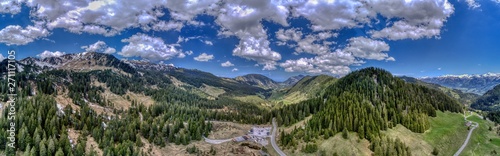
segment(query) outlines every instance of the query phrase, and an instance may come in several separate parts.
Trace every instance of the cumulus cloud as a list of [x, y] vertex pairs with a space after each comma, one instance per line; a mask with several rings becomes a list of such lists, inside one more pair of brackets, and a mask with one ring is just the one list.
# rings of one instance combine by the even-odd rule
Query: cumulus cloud
[[369, 10], [370, 9], [366, 6], [366, 2], [356, 1], [335, 1], [319, 0], [317, 1], [298, 2], [297, 7], [294, 8], [292, 12], [295, 17], [302, 16], [311, 21], [312, 25], [311, 28], [316, 31], [329, 30], [336, 30], [344, 28], [352, 28], [360, 25], [360, 23], [368, 23], [373, 15]]
[[[135, 28], [139, 27], [145, 30], [149, 30], [153, 24], [162, 24], [158, 18], [164, 15], [164, 12], [159, 8], [163, 6], [164, 2], [151, 0], [133, 1], [128, 0], [118, 1], [113, 1], [109, 0], [103, 1], [96, 1], [86, 2], [74, 0], [65, 1], [64, 5], [59, 4], [59, 2], [55, 1], [37, 0], [27, 1], [27, 5], [36, 9], [30, 14], [46, 22], [49, 29], [60, 28], [66, 29], [74, 33], [80, 33], [85, 32], [95, 34], [100, 34], [110, 36], [115, 35], [128, 28]], [[132, 5], [135, 7], [130, 7]]]
[[[362, 64], [365, 59], [392, 61], [396, 59], [388, 55], [389, 47], [383, 40], [394, 40], [432, 38], [438, 38], [446, 21], [455, 10], [448, 0], [417, 0], [367, 1], [335, 1], [327, 0], [293, 1], [233, 1], [211, 0], [201, 1], [179, 0], [158, 1], [152, 0], [134, 1], [130, 0], [114, 1], [110, 0], [85, 2], [76, 0], [65, 1], [65, 6], [53, 1], [37, 0], [30, 0], [25, 4], [33, 9], [30, 16], [44, 24], [31, 27], [23, 28], [11, 26], [0, 30], [0, 43], [23, 45], [48, 35], [50, 30], [61, 28], [74, 33], [86, 33], [112, 36], [131, 28], [139, 28], [145, 31], [181, 31], [185, 25], [202, 26], [207, 24], [196, 20], [197, 16], [202, 14], [215, 17], [215, 23], [219, 26], [218, 35], [222, 37], [235, 37], [240, 41], [232, 51], [232, 55], [254, 61], [265, 70], [275, 70], [278, 65], [288, 71], [325, 72], [337, 74], [349, 73], [349, 66]], [[129, 43], [118, 53], [125, 57], [135, 56], [150, 60], [166, 60], [177, 57], [182, 58], [192, 54], [192, 51], [183, 52], [180, 48], [180, 44], [195, 38], [208, 45], [214, 44], [199, 37], [179, 37], [177, 44], [165, 44], [161, 38], [153, 37], [142, 34], [137, 34], [121, 41]], [[299, 28], [279, 29], [275, 34], [277, 45], [285, 45], [294, 49], [294, 54], [306, 53], [314, 56], [307, 58], [302, 58], [281, 62], [282, 57], [280, 53], [271, 49], [268, 31], [262, 26], [262, 21], [271, 22], [285, 27], [289, 26], [288, 19], [297, 17], [303, 18], [311, 21], [309, 27], [314, 32], [306, 32]], [[354, 37], [348, 40], [345, 45], [338, 45], [330, 39], [336, 37], [341, 30], [352, 28], [367, 28], [367, 37]], [[16, 13], [19, 1], [8, 1], [0, 4], [0, 13], [5, 12]], [[387, 21], [387, 26], [375, 28], [371, 25], [381, 20], [380, 17]], [[471, 8], [476, 8], [480, 5], [474, 0], [465, 0]], [[168, 9], [170, 20], [162, 20], [165, 13], [163, 9]], [[210, 55], [194, 57], [204, 61]], [[129, 7], [132, 1], [135, 7]], [[18, 29], [18, 33], [11, 33]], [[23, 32], [20, 30], [33, 30]]]
[[176, 57], [183, 56], [182, 50], [177, 48], [180, 45], [176, 44], [165, 44], [162, 38], [156, 37], [152, 37], [142, 33], [138, 33], [128, 38], [120, 40], [125, 43], [129, 43], [122, 48], [122, 50], [117, 54], [127, 57], [139, 57], [153, 61], [166, 60]]
[[203, 54], [198, 55], [200, 56], [194, 57], [194, 60], [202, 62], [208, 62], [210, 60], [214, 59], [214, 56], [213, 55], [209, 55], [205, 53], [201, 53]]
[[387, 38], [391, 40], [412, 39], [414, 40], [424, 38], [430, 38], [434, 36], [438, 36], [440, 33], [440, 28], [434, 28], [418, 26], [412, 25], [406, 22], [402, 21], [396, 21], [392, 26], [392, 27], [385, 28], [379, 31], [370, 31], [371, 34], [373, 38]]
[[262, 20], [272, 21], [281, 25], [288, 26], [287, 19], [289, 12], [287, 7], [279, 1], [230, 1], [217, 6], [220, 7], [208, 13], [216, 17], [216, 23], [222, 27], [218, 35], [227, 36], [235, 36], [241, 40], [233, 51], [233, 55], [255, 61], [260, 64], [264, 65], [263, 70], [266, 70], [277, 69], [271, 66], [276, 64], [276, 61], [281, 60], [281, 55], [277, 52], [273, 51], [269, 46], [268, 36], [261, 23]]
[[54, 57], [59, 57], [65, 54], [65, 52], [63, 52], [57, 51], [53, 52], [46, 50], [45, 51], [35, 56], [42, 58], [43, 60], [43, 58]]
[[394, 57], [390, 57], [385, 52], [389, 50], [390, 48], [388, 44], [382, 41], [370, 39], [365, 37], [355, 37], [348, 40], [347, 46], [342, 49], [337, 49], [333, 52], [328, 49], [312, 58], [302, 58], [295, 60], [286, 60], [285, 62], [278, 64], [288, 72], [297, 72], [320, 73], [327, 73], [335, 75], [343, 75], [347, 74], [351, 71], [349, 66], [355, 66], [363, 64], [365, 59], [381, 60], [390, 61], [395, 61]]
[[43, 37], [45, 37], [49, 35], [50, 34], [48, 30], [39, 25], [32, 26], [28, 26], [25, 28], [20, 27], [22, 26], [16, 25], [10, 25], [0, 30], [0, 43], [4, 43], [7, 45], [25, 45]]
[[163, 31], [174, 30], [179, 31], [183, 28], [184, 24], [184, 23], [176, 21], [169, 21], [167, 22], [163, 21], [159, 21], [159, 22], [154, 24], [152, 27], [153, 30], [158, 31]]
[[221, 63], [222, 68], [223, 67], [230, 67], [235, 65], [233, 64], [229, 61], [225, 61], [227, 62]]
[[105, 42], [101, 41], [97, 41], [96, 43], [89, 45], [80, 47], [83, 49], [87, 52], [98, 52], [102, 53], [111, 54], [116, 52], [116, 49], [108, 46]]
[[238, 68], [234, 68], [230, 71], [234, 72], [238, 71]]
[[278, 40], [285, 41], [293, 41], [297, 42], [301, 40], [303, 35], [302, 31], [296, 28], [293, 28], [285, 30], [283, 29], [279, 29], [276, 33], [276, 37]]
[[330, 45], [335, 44], [330, 41], [325, 40], [333, 37], [337, 37], [338, 35], [337, 33], [327, 32], [323, 32], [306, 35], [300, 30], [295, 28], [292, 28], [287, 30], [281, 29], [276, 32], [276, 38], [281, 41], [276, 42], [279, 45], [287, 45], [290, 47], [295, 47], [295, 54], [303, 53], [307, 53], [319, 55], [324, 54], [330, 51]]
[[320, 73], [327, 73], [335, 75], [344, 75], [350, 72], [349, 65], [356, 65], [364, 62], [356, 60], [354, 56], [350, 53], [339, 50], [338, 51], [329, 53], [324, 55], [320, 55], [313, 58], [301, 58], [297, 60], [287, 60], [279, 65], [287, 72], [297, 72]]
[[373, 30], [369, 32], [375, 38], [386, 38], [391, 40], [412, 39], [419, 39], [424, 38], [439, 37], [440, 31], [447, 19], [454, 11], [453, 5], [446, 0], [430, 1], [432, 0], [426, 0], [422, 1], [374, 1], [367, 4], [373, 7], [373, 12], [381, 15], [390, 19], [400, 19], [390, 26], [379, 31]]
[[[376, 40], [371, 39], [363, 37], [355, 37], [350, 39], [349, 38], [349, 42], [348, 46], [344, 49], [344, 51], [352, 53], [353, 56], [364, 59], [381, 60], [385, 60], [389, 59], [389, 57], [387, 53], [382, 53], [388, 51], [389, 51], [390, 48], [388, 44], [382, 41]], [[394, 59], [393, 57], [391, 60]]]
[[5, 0], [1, 2], [0, 3], [0, 13], [1, 13], [17, 14], [21, 12], [21, 2], [22, 4], [23, 0]]

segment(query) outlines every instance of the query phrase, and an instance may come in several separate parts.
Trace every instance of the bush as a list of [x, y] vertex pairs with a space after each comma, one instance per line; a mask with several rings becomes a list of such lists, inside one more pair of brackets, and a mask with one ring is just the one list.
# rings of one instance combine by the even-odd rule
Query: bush
[[432, 152], [433, 155], [438, 155], [439, 153], [438, 149], [436, 148], [434, 148]]

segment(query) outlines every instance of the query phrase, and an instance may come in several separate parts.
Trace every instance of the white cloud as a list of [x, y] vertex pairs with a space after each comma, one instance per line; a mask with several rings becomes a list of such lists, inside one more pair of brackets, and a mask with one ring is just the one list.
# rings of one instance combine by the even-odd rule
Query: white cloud
[[288, 26], [287, 19], [289, 11], [281, 2], [277, 1], [231, 1], [224, 3], [216, 9], [209, 11], [209, 14], [216, 16], [216, 23], [221, 26], [221, 30], [219, 31], [219, 35], [226, 36], [235, 36], [241, 40], [233, 51], [233, 55], [255, 61], [260, 64], [265, 65], [264, 71], [265, 70], [275, 69], [275, 67], [270, 67], [277, 62], [276, 61], [281, 60], [281, 55], [277, 52], [273, 51], [269, 46], [268, 36], [261, 23], [263, 19], [270, 21], [286, 26]]
[[168, 45], [164, 43], [163, 39], [156, 37], [151, 37], [145, 34], [138, 33], [128, 38], [120, 40], [123, 42], [128, 42], [128, 45], [124, 46], [118, 54], [127, 57], [132, 57], [136, 56], [153, 61], [168, 60], [172, 58], [181, 56], [183, 55], [182, 50], [177, 48], [178, 44], [170, 44]]
[[[375, 40], [363, 37], [355, 37], [348, 40], [349, 42], [348, 46], [344, 49], [344, 51], [349, 52], [353, 54], [353, 56], [364, 59], [382, 60], [386, 60], [390, 58], [389, 57], [387, 53], [382, 53], [385, 51], [389, 51], [390, 48], [388, 44], [382, 41]], [[394, 59], [393, 57], [391, 60]]]
[[185, 58], [186, 55], [183, 53], [181, 51], [177, 57], [178, 58]]
[[188, 51], [184, 52], [188, 55], [192, 55], [193, 53], [193, 51], [189, 50], [191, 51]]
[[233, 64], [229, 61], [225, 61], [227, 62], [221, 63], [222, 68], [223, 67], [230, 67], [235, 65]]
[[439, 37], [440, 31], [447, 19], [454, 11], [453, 5], [446, 0], [439, 0], [435, 1], [427, 0], [421, 1], [374, 1], [366, 3], [372, 7], [373, 12], [390, 19], [399, 19], [391, 26], [378, 31], [372, 30], [368, 32], [375, 38], [387, 38], [391, 40], [412, 39], [419, 39], [424, 38]]
[[[205, 1], [191, 0], [149, 0], [137, 1], [129, 0], [115, 1], [111, 0], [91, 1], [68, 0], [61, 6], [57, 1], [31, 0], [25, 3], [32, 8], [31, 18], [41, 21], [36, 27], [43, 32], [38, 35], [4, 35], [0, 35], [0, 42], [21, 45], [49, 35], [47, 29], [62, 28], [74, 33], [88, 33], [112, 36], [132, 28], [139, 28], [145, 31], [181, 31], [183, 27], [187, 25], [197, 26], [210, 25], [194, 19], [200, 14], [214, 16], [216, 24], [220, 26], [218, 35], [224, 37], [235, 37], [240, 40], [232, 51], [232, 55], [254, 61], [265, 70], [275, 70], [277, 65], [281, 66], [290, 71], [325, 72], [340, 74], [350, 71], [349, 66], [362, 64], [364, 59], [395, 61], [387, 53], [390, 45], [379, 39], [398, 40], [407, 39], [438, 38], [447, 19], [454, 11], [453, 5], [446, 0], [429, 0], [351, 1], [312, 0], [306, 1], [259, 1], [209, 0]], [[118, 54], [128, 57], [136, 56], [151, 60], [165, 60], [177, 57], [182, 59], [187, 55], [191, 55], [192, 51], [183, 52], [180, 48], [180, 44], [195, 38], [208, 45], [214, 44], [198, 36], [192, 37], [179, 37], [177, 44], [165, 44], [161, 38], [152, 37], [142, 34], [137, 34], [121, 41], [129, 43]], [[270, 48], [270, 41], [268, 31], [262, 26], [262, 21], [271, 22], [285, 27], [289, 27], [288, 18], [303, 17], [311, 22], [309, 27], [314, 31], [306, 33], [297, 28], [280, 29], [275, 33], [277, 45], [284, 45], [294, 48], [294, 54], [306, 53], [314, 55], [312, 57], [280, 62], [282, 58], [281, 54]], [[356, 37], [349, 39], [346, 45], [338, 45], [329, 38], [337, 37], [340, 30], [359, 27], [367, 29], [368, 37]], [[0, 11], [16, 13], [16, 8], [7, 11], [6, 7], [17, 3], [0, 3]], [[373, 27], [373, 23], [379, 22], [379, 16], [388, 22], [385, 28]], [[167, 8], [171, 19], [167, 20], [160, 19], [165, 13], [161, 10]], [[465, 0], [470, 4], [477, 4], [475, 0]], [[291, 67], [292, 64], [302, 65], [299, 67]], [[130, 7], [132, 1], [134, 7]]]
[[203, 54], [198, 55], [200, 56], [194, 57], [194, 60], [202, 62], [208, 62], [210, 60], [214, 59], [214, 56], [213, 55], [209, 55], [205, 53], [201, 53]]
[[207, 45], [208, 45], [212, 46], [213, 44], [213, 42], [206, 40], [202, 41]]
[[4, 1], [0, 2], [0, 13], [1, 13], [17, 14], [21, 12], [21, 2], [22, 4], [23, 0], [2, 0]]
[[475, 9], [480, 7], [481, 5], [474, 0], [466, 0], [467, 3], [470, 9]]
[[326, 73], [336, 75], [343, 75], [347, 74], [351, 71], [349, 66], [355, 66], [360, 65], [366, 63], [362, 60], [367, 59], [382, 60], [391, 61], [395, 61], [394, 57], [389, 57], [387, 53], [383, 53], [389, 50], [389, 46], [386, 42], [371, 39], [363, 37], [355, 37], [348, 40], [347, 46], [342, 49], [336, 49], [333, 53], [330, 49], [326, 49], [321, 53], [316, 53], [317, 56], [310, 58], [302, 58], [295, 60], [287, 60], [283, 63], [280, 63], [280, 66], [285, 69], [286, 72], [296, 72], [319, 73]]
[[434, 28], [419, 26], [412, 25], [406, 22], [402, 21], [397, 21], [390, 27], [385, 28], [379, 31], [370, 31], [371, 34], [373, 38], [387, 38], [391, 40], [412, 39], [414, 40], [424, 38], [430, 38], [434, 36], [438, 36], [440, 33], [440, 28]]
[[105, 42], [101, 41], [97, 41], [96, 43], [86, 46], [85, 46], [80, 47], [85, 50], [87, 52], [98, 52], [102, 53], [111, 54], [116, 52], [116, 49], [108, 46]]
[[437, 68], [437, 70], [442, 70], [441, 66], [440, 68]]
[[344, 75], [350, 72], [349, 65], [356, 65], [364, 62], [356, 60], [354, 56], [350, 53], [339, 50], [338, 51], [329, 53], [324, 55], [320, 55], [313, 58], [301, 58], [297, 60], [287, 60], [279, 65], [287, 72], [297, 72], [320, 73], [327, 73], [335, 75]]
[[153, 0], [145, 0], [137, 1], [127, 0], [115, 1], [111, 0], [86, 2], [84, 1], [74, 0], [64, 1], [64, 5], [57, 1], [35, 0], [27, 1], [27, 5], [36, 9], [30, 14], [36, 18], [47, 22], [48, 29], [63, 28], [75, 33], [80, 33], [84, 32], [111, 36], [115, 35], [128, 28], [141, 28], [145, 30], [149, 30], [151, 25], [159, 22], [158, 18], [164, 15], [160, 8], [164, 6], [165, 2]]
[[183, 28], [184, 24], [181, 22], [172, 21], [164, 22], [166, 21], [161, 21], [157, 23], [156, 23], [152, 26], [154, 31], [163, 31], [174, 30], [179, 31]]
[[238, 68], [234, 68], [230, 71], [234, 72], [238, 71]]
[[288, 30], [280, 29], [276, 32], [276, 37], [278, 40], [285, 41], [293, 41], [297, 42], [301, 40], [303, 35], [302, 31], [296, 28], [291, 28], [293, 29], [286, 29]]
[[370, 22], [369, 16], [370, 17], [374, 15], [367, 9], [366, 2], [356, 1], [336, 1], [318, 0], [312, 1], [313, 0], [305, 2], [298, 2], [298, 7], [294, 7], [293, 14], [295, 17], [302, 16], [311, 21], [312, 25], [311, 27], [314, 31], [331, 30], [338, 30], [344, 28], [350, 28], [360, 26], [360, 23], [366, 23]]
[[59, 57], [65, 54], [65, 52], [63, 52], [57, 51], [53, 52], [46, 50], [45, 51], [35, 56], [42, 58], [43, 60], [43, 58], [54, 57]]
[[276, 42], [279, 45], [287, 45], [290, 47], [295, 47], [295, 54], [303, 53], [307, 53], [319, 55], [324, 54], [330, 51], [330, 46], [334, 43], [329, 41], [325, 41], [325, 40], [333, 37], [337, 37], [338, 35], [337, 33], [327, 32], [323, 32], [312, 34], [306, 35], [302, 35], [304, 34], [301, 30], [294, 28], [286, 30], [281, 29], [276, 32], [276, 38], [281, 41]]
[[172, 18], [176, 20], [189, 21], [191, 21], [199, 14], [205, 13], [207, 10], [211, 10], [216, 8], [218, 4], [219, 0], [201, 0], [203, 1], [195, 0], [196, 1], [188, 0], [169, 0], [166, 2], [166, 6], [169, 10]]
[[46, 29], [39, 25], [32, 26], [28, 26], [25, 28], [20, 27], [22, 26], [16, 25], [10, 25], [0, 30], [0, 43], [4, 43], [7, 45], [25, 45], [43, 37], [45, 37], [49, 35], [50, 34], [47, 29]]

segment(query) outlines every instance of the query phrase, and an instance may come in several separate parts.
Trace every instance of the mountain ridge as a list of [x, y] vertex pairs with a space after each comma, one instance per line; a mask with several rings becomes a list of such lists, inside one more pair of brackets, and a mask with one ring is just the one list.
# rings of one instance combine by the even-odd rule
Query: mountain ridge
[[492, 89], [496, 85], [500, 84], [500, 73], [487, 73], [485, 74], [476, 74], [468, 75], [470, 74], [458, 75], [446, 75], [435, 77], [423, 77], [418, 79], [425, 82], [437, 84], [447, 87], [460, 90], [465, 92], [478, 94], [481, 95]]

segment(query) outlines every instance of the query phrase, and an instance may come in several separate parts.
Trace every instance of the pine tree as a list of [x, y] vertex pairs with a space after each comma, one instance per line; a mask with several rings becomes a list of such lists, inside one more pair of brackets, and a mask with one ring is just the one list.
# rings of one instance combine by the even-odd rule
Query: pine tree
[[23, 156], [30, 156], [30, 153], [31, 149], [30, 145], [27, 145], [27, 147], [25, 149]]
[[46, 144], [42, 142], [41, 144], [40, 142], [40, 146], [39, 153], [40, 151], [39, 155], [42, 156], [47, 156], [47, 150], [45, 145]]
[[55, 154], [56, 150], [55, 152], [55, 144], [53, 139], [52, 138], [51, 136], [48, 141], [48, 155], [51, 155]]
[[342, 132], [342, 136], [344, 139], [348, 139], [349, 137], [348, 131], [347, 128], [344, 128]]
[[62, 148], [59, 148], [56, 153], [55, 156], [64, 156], [64, 152], [63, 152]]

